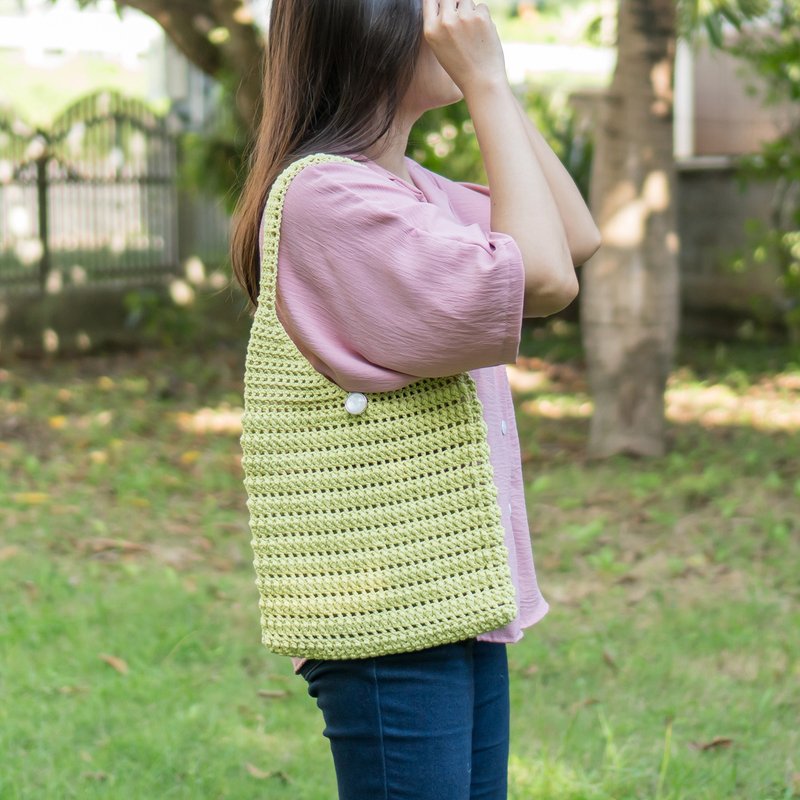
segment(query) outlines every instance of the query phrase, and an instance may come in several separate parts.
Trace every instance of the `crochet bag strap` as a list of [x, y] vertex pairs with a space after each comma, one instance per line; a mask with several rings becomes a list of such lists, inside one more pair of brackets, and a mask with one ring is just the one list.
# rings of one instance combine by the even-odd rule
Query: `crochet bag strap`
[[343, 161], [358, 164], [354, 159], [325, 153], [316, 153], [299, 158], [287, 166], [276, 178], [269, 193], [264, 213], [263, 252], [258, 303], [264, 302], [270, 309], [274, 308], [276, 289], [279, 236], [285, 195], [292, 180], [306, 166], [331, 161]]

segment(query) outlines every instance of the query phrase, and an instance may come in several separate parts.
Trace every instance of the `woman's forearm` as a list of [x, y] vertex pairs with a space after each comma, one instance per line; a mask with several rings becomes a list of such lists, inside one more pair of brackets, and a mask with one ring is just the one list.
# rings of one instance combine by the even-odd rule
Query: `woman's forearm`
[[512, 235], [520, 248], [525, 270], [525, 287], [524, 316], [545, 316], [557, 312], [570, 303], [577, 293], [577, 279], [561, 214], [552, 194], [538, 157], [531, 145], [523, 122], [516, 108], [516, 100], [506, 78], [477, 78], [464, 88], [464, 97], [474, 125], [490, 185], [492, 229]]
[[538, 160], [556, 204], [564, 227], [574, 266], [581, 265], [598, 250], [601, 243], [600, 233], [580, 192], [566, 168], [550, 147], [541, 133], [528, 116], [516, 95], [515, 104], [525, 127], [529, 142]]

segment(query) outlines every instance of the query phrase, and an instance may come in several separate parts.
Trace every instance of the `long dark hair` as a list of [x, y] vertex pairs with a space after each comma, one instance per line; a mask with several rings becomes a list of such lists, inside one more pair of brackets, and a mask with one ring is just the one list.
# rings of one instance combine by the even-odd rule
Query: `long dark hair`
[[233, 274], [250, 298], [250, 312], [256, 309], [260, 285], [258, 228], [269, 191], [278, 174], [293, 161], [311, 153], [321, 152], [339, 155], [364, 153], [389, 131], [399, 105], [413, 77], [420, 46], [423, 24], [421, 0], [273, 0], [266, 46], [262, 110], [257, 134], [247, 161], [247, 176], [233, 216], [230, 251]]

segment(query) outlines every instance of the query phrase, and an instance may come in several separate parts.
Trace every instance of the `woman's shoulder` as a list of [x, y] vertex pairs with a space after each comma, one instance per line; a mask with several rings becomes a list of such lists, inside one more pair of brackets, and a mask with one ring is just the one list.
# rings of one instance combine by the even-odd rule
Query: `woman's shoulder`
[[422, 171], [441, 190], [452, 196], [476, 200], [476, 194], [488, 200], [490, 196], [489, 187], [483, 184], [471, 181], [459, 180], [450, 178], [423, 165], [413, 159], [409, 159], [416, 169]]
[[322, 218], [349, 223], [355, 221], [358, 215], [379, 212], [382, 207], [400, 209], [412, 200], [392, 180], [361, 162], [344, 157], [310, 162], [293, 176], [286, 190], [284, 202], [284, 212], [290, 219], [302, 222], [311, 222]]
[[389, 189], [393, 188], [393, 183], [377, 171], [372, 170], [364, 163], [346, 156], [333, 156], [316, 161], [312, 160], [300, 169], [291, 180], [290, 188], [329, 193], [333, 190], [340, 189], [346, 192], [351, 190], [354, 185], [368, 185]]

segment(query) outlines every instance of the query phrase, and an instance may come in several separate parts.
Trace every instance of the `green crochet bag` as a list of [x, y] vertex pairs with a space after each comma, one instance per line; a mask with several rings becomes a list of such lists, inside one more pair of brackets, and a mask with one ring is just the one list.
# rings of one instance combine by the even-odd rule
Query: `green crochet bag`
[[241, 443], [263, 644], [274, 653], [320, 659], [356, 658], [410, 651], [461, 640], [505, 625], [518, 613], [481, 404], [470, 373], [418, 380], [398, 390], [372, 393], [347, 392], [316, 370], [297, 348], [277, 317], [274, 306], [280, 230], [284, 197], [291, 179], [306, 166], [326, 161], [357, 161], [320, 152], [300, 158], [284, 169], [272, 186], [266, 205], [259, 299], [246, 352]]

